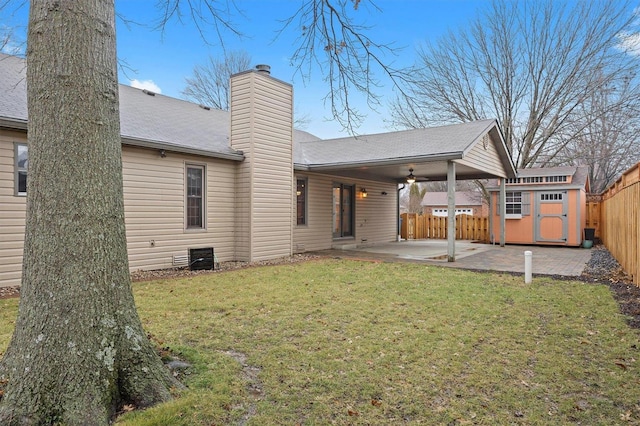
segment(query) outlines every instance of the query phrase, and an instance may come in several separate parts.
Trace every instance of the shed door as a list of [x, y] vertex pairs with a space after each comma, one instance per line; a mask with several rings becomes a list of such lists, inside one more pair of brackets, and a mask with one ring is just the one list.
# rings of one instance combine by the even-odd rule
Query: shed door
[[537, 213], [536, 230], [536, 242], [567, 242], [568, 232], [568, 197], [566, 191], [557, 191], [555, 192], [539, 192], [536, 197], [536, 209]]

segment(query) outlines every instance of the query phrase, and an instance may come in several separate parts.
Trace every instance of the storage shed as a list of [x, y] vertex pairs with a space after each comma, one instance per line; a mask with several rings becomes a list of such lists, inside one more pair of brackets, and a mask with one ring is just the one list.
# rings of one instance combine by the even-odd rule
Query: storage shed
[[500, 234], [500, 213], [505, 211], [505, 243], [524, 244], [578, 246], [582, 244], [586, 222], [586, 197], [589, 190], [588, 167], [572, 167], [532, 168], [519, 170], [516, 178], [505, 179], [506, 191], [505, 207], [501, 206], [498, 187], [489, 188], [491, 202], [490, 227], [491, 238], [495, 241]]

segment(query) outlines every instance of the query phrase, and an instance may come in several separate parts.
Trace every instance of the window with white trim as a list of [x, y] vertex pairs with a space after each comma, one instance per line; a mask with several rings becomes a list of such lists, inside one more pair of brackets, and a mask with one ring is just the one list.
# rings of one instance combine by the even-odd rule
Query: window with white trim
[[540, 196], [540, 200], [543, 201], [562, 201], [563, 199], [563, 193], [541, 193]]
[[522, 216], [522, 193], [519, 191], [510, 191], [506, 193], [506, 215], [518, 216]]
[[186, 229], [205, 229], [205, 167], [198, 165], [186, 165]]
[[25, 196], [27, 192], [27, 180], [28, 158], [28, 148], [26, 144], [18, 143], [14, 143], [14, 154], [15, 158], [14, 165], [15, 174], [14, 175], [15, 195], [21, 196]]

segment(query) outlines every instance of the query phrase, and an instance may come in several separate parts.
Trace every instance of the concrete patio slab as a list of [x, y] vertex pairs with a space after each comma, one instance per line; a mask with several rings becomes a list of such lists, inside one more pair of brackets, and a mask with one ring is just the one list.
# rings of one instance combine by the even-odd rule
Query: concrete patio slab
[[447, 240], [408, 240], [346, 250], [327, 250], [322, 253], [337, 257], [372, 259], [391, 261], [422, 262], [436, 264], [447, 267], [520, 273], [524, 273], [524, 251], [531, 251], [533, 255], [533, 274], [577, 277], [581, 275], [591, 256], [591, 250], [580, 248], [548, 246], [531, 246], [509, 245], [502, 247], [495, 245], [477, 243], [470, 241], [456, 241], [456, 262], [447, 262]]

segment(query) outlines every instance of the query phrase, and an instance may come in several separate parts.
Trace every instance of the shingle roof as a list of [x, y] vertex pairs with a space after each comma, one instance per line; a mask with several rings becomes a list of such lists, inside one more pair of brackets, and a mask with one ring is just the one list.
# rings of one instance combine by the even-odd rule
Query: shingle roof
[[476, 142], [479, 135], [496, 123], [494, 119], [466, 123], [421, 129], [416, 129], [335, 139], [300, 142], [299, 144], [305, 156], [300, 160], [309, 165], [326, 164], [345, 164], [375, 162], [396, 159], [436, 156], [460, 156]]
[[[214, 109], [205, 109], [194, 103], [158, 94], [152, 96], [146, 91], [119, 84], [121, 133], [124, 143], [156, 147], [200, 154], [227, 157], [233, 159], [242, 159], [242, 154], [230, 147], [229, 137], [230, 121], [230, 112]], [[0, 53], [0, 119], [4, 122], [9, 122], [19, 128], [25, 128], [28, 117], [26, 91], [26, 61], [22, 58]], [[293, 135], [296, 140], [317, 140], [318, 138], [306, 132], [295, 130]]]
[[152, 141], [170, 146], [175, 146], [176, 149], [187, 148], [205, 152], [213, 152], [221, 154], [238, 154], [236, 150], [231, 149], [229, 139], [229, 112], [213, 109], [205, 109], [196, 104], [158, 94], [152, 96], [145, 91], [127, 86], [119, 85], [121, 134], [124, 140]]
[[[461, 124], [342, 138], [322, 140], [307, 132], [293, 130], [293, 156], [296, 167], [311, 169], [315, 166], [328, 167], [347, 165], [359, 167], [363, 166], [461, 159], [479, 138], [497, 125], [494, 119]], [[242, 153], [231, 148], [229, 139], [230, 127], [230, 112], [203, 108], [193, 103], [158, 94], [151, 96], [148, 92], [125, 85], [119, 85], [122, 143], [160, 149], [164, 149], [236, 160], [242, 160]], [[22, 58], [0, 54], [0, 125], [26, 129], [27, 115], [26, 86], [26, 62]], [[389, 178], [400, 172], [386, 170]], [[501, 156], [509, 160], [505, 147]], [[510, 171], [513, 166], [505, 165]]]
[[26, 67], [25, 59], [0, 53], [0, 118], [4, 118], [24, 124], [26, 124], [27, 118]]

